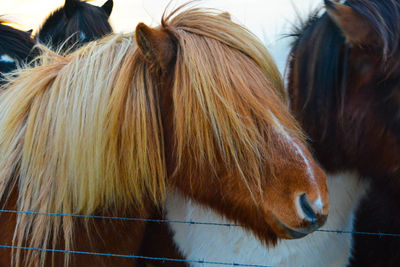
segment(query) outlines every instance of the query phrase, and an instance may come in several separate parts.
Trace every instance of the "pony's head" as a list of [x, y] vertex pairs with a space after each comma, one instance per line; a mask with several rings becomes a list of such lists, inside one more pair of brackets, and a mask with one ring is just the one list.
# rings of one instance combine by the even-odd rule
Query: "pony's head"
[[83, 44], [100, 38], [111, 33], [112, 32], [112, 28], [108, 21], [110, 15], [113, 7], [113, 0], [108, 0], [103, 6], [99, 7], [90, 4], [85, 1], [77, 0], [65, 0], [65, 5], [55, 11], [45, 20], [37, 34], [36, 39], [45, 44], [47, 44], [54, 48], [58, 48], [62, 47], [64, 51], [70, 49], [72, 47], [76, 48]]
[[363, 175], [389, 176], [400, 175], [400, 64], [397, 59], [400, 55], [400, 2], [392, 0], [349, 0], [342, 4], [326, 0], [325, 4], [327, 12], [320, 16], [313, 16], [298, 32], [292, 51], [289, 78], [289, 87], [292, 107], [315, 146], [318, 159], [327, 170], [336, 171], [343, 169], [358, 169]]
[[32, 50], [35, 44], [34, 40], [31, 37], [29, 32], [22, 31], [14, 28], [8, 25], [9, 23], [5, 21], [0, 19], [0, 80], [4, 79], [3, 74], [10, 72], [14, 70], [19, 66], [21, 66], [30, 61], [34, 58], [35, 54], [33, 50]]
[[[95, 41], [64, 57], [48, 51], [42, 51], [41, 65], [33, 69], [21, 70], [0, 99], [0, 199], [14, 183], [18, 183], [18, 208], [22, 210], [36, 210], [68, 214], [73, 213], [90, 214], [112, 210], [121, 214], [128, 210], [143, 209], [150, 204], [162, 205], [166, 191], [179, 193], [202, 204], [248, 229], [266, 243], [273, 243], [279, 238], [299, 238], [315, 230], [325, 222], [329, 204], [325, 176], [315, 162], [306, 147], [303, 135], [288, 110], [280, 75], [265, 47], [250, 32], [230, 20], [228, 16], [197, 9], [191, 9], [163, 17], [161, 27], [151, 28], [139, 23], [134, 35], [111, 35], [99, 41]], [[70, 249], [73, 222], [71, 217], [31, 216], [20, 214], [15, 234], [17, 246], [44, 247], [62, 228], [66, 249]]]
[[238, 222], [254, 232], [263, 240], [268, 242], [278, 237], [295, 238], [303, 236], [319, 227], [325, 221], [328, 205], [325, 177], [308, 152], [302, 135], [285, 105], [285, 95], [277, 68], [263, 45], [244, 28], [232, 22], [226, 14], [215, 15], [196, 9], [163, 18], [161, 27], [154, 29], [140, 23], [136, 29], [136, 37], [141, 54], [152, 71], [152, 77], [159, 85], [161, 112], [168, 179], [168, 184], [184, 195], [212, 208], [229, 219]]

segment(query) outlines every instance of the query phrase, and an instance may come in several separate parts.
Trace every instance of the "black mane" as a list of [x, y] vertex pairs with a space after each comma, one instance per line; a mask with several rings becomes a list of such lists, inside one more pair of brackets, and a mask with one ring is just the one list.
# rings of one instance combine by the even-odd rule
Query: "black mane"
[[299, 71], [298, 78], [298, 83], [299, 93], [297, 102], [302, 103], [303, 107], [298, 107], [299, 110], [303, 110], [302, 114], [307, 114], [304, 118], [304, 124], [310, 125], [313, 122], [324, 125], [327, 117], [333, 112], [332, 108], [336, 106], [337, 102], [341, 97], [340, 92], [336, 89], [341, 87], [340, 86], [343, 75], [342, 67], [344, 62], [343, 55], [343, 51], [345, 40], [340, 31], [326, 13], [318, 18], [314, 16], [305, 24], [303, 31], [293, 34], [298, 38], [294, 41], [292, 49], [291, 57], [295, 57], [298, 64], [297, 69]]
[[67, 8], [64, 6], [51, 13], [42, 25], [35, 37], [37, 39], [42, 43], [46, 44], [54, 48], [58, 48], [63, 46], [64, 50], [74, 47], [75, 48], [82, 44], [98, 39], [112, 32], [112, 28], [108, 21], [108, 16], [102, 8], [89, 4], [84, 1], [74, 0], [74, 6], [73, 11], [67, 19]]

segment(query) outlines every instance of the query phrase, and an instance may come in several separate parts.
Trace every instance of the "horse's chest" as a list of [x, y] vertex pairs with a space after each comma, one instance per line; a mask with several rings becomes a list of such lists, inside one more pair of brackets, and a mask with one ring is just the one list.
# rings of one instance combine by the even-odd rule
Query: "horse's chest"
[[[346, 266], [351, 253], [351, 247], [352, 239], [350, 234], [339, 234], [318, 231], [304, 238], [296, 240], [282, 240], [274, 247], [266, 248], [250, 233], [239, 227], [234, 227], [207, 225], [177, 224], [169, 224], [174, 234], [174, 240], [183, 255], [190, 260], [199, 260], [230, 263], [280, 266]], [[328, 220], [322, 229], [350, 231], [353, 229], [353, 215], [361, 198], [365, 194], [368, 187], [368, 182], [358, 180], [357, 176], [349, 173], [337, 175], [328, 175], [328, 187], [330, 195], [330, 209]], [[168, 220], [179, 220], [224, 223], [230, 223], [213, 211], [193, 201], [187, 200], [177, 194], [170, 194], [167, 198], [166, 207]], [[191, 264], [195, 266], [202, 264]]]

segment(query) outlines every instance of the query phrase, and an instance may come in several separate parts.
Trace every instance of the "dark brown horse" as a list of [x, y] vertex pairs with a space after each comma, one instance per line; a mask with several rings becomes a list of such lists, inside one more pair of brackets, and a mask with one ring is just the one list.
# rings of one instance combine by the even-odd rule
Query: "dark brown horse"
[[[41, 66], [20, 70], [0, 98], [0, 198], [5, 209], [26, 211], [92, 215], [117, 215], [138, 218], [148, 218], [155, 208], [162, 206], [166, 199], [189, 198], [207, 210], [238, 224], [267, 244], [275, 244], [279, 238], [298, 238], [313, 232], [325, 222], [329, 205], [325, 176], [315, 163], [306, 147], [302, 134], [285, 105], [286, 100], [279, 74], [263, 45], [249, 31], [224, 17], [199, 9], [188, 9], [164, 17], [160, 27], [153, 29], [139, 23], [134, 34], [115, 34], [93, 42], [69, 55], [61, 56], [42, 47]], [[14, 217], [4, 213], [0, 217], [1, 228], [0, 243], [21, 247], [116, 253], [138, 255], [145, 224], [102, 220], [82, 220], [69, 216], [57, 216], [21, 213]], [[32, 266], [66, 265], [77, 266], [133, 266], [133, 260], [123, 258], [41, 252], [17, 248], [0, 254], [0, 265]]]
[[[346, 179], [346, 183], [359, 177], [362, 182], [371, 178], [373, 183], [360, 207], [354, 230], [359, 231], [400, 233], [400, 227], [398, 214], [400, 201], [397, 195], [400, 183], [400, 63], [400, 2], [396, 0], [348, 0], [343, 4], [325, 0], [327, 12], [320, 16], [313, 16], [297, 31], [289, 63], [289, 88], [291, 108], [310, 138], [310, 144], [315, 152], [316, 157], [328, 174], [328, 185], [338, 174], [351, 171], [353, 178]], [[353, 256], [352, 265], [357, 266], [398, 266], [400, 255], [398, 251], [400, 240], [389, 237], [367, 237], [355, 235], [352, 248]], [[342, 216], [346, 207], [335, 206], [335, 194], [330, 190], [332, 212], [337, 209], [343, 220], [353, 220], [354, 215]], [[339, 197], [348, 197], [360, 193], [360, 189], [342, 193]], [[351, 201], [351, 205], [357, 207], [359, 196]], [[336, 213], [331, 213], [332, 218]]]

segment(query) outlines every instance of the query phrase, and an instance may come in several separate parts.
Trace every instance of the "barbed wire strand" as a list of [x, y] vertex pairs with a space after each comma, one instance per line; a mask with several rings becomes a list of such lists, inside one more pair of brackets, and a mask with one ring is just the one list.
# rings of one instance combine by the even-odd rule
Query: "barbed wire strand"
[[147, 222], [162, 223], [173, 223], [190, 224], [203, 225], [226, 226], [236, 226], [234, 227], [241, 226], [237, 224], [221, 223], [206, 222], [186, 221], [177, 220], [155, 219], [134, 218], [122, 217], [105, 216], [93, 215], [84, 215], [74, 214], [52, 213], [39, 212], [27, 211], [5, 210], [0, 210], [0, 212], [5, 213], [27, 214], [36, 215], [62, 216], [81, 218], [90, 219], [108, 219], [112, 220], [135, 221]]
[[[124, 217], [114, 217], [110, 216], [90, 215], [69, 214], [57, 213], [51, 213], [28, 211], [6, 210], [0, 209], [0, 212], [4, 213], [25, 214], [37, 215], [58, 216], [64, 216], [80, 218], [91, 219], [102, 219], [113, 220], [132, 221], [136, 221], [156, 223], [177, 223], [181, 224], [202, 225], [218, 226], [229, 227], [237, 227], [241, 226], [237, 224], [223, 223], [208, 222], [188, 221], [177, 220], [157, 219], [132, 218]], [[396, 237], [400, 238], [400, 234], [386, 233], [379, 233], [369, 232], [355, 231], [333, 230], [323, 229], [319, 229], [315, 232], [335, 233], [340, 234], [346, 234], [363, 235], [385, 237]]]
[[214, 265], [230, 266], [251, 267], [271, 267], [273, 266], [264, 265], [246, 264], [236, 263], [218, 262], [214, 261], [198, 260], [187, 260], [183, 259], [165, 258], [152, 257], [132, 255], [120, 254], [103, 253], [68, 250], [49, 249], [39, 248], [25, 247], [6, 245], [0, 245], [0, 248], [10, 249], [33, 250], [33, 251], [48, 252], [71, 254], [90, 255], [99, 256], [116, 257], [134, 259], [140, 259], [151, 260], [162, 261], [177, 262], [194, 263]]

